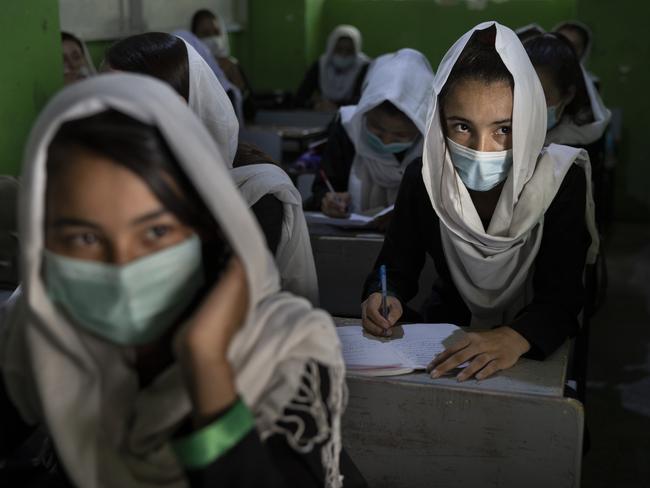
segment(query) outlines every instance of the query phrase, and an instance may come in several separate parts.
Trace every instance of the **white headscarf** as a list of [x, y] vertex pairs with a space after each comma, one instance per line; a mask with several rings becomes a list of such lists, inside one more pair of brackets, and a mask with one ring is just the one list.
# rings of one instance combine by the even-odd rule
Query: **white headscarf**
[[272, 165], [263, 165], [259, 164], [233, 169], [233, 163], [238, 147], [239, 124], [226, 94], [207, 64], [187, 42], [190, 76], [189, 105], [204, 123], [224, 156], [232, 177], [251, 208], [263, 195], [272, 194], [283, 203], [283, 226], [280, 240], [276, 254], [276, 260], [281, 276], [282, 289], [309, 299], [314, 305], [318, 304], [318, 285], [312, 250], [307, 227], [305, 222], [300, 194], [284, 171]]
[[[436, 75], [434, 103], [426, 134], [422, 176], [434, 209], [439, 217], [443, 249], [454, 282], [472, 314], [472, 326], [488, 326], [507, 324], [532, 298], [530, 294], [534, 264], [543, 234], [544, 216], [571, 165], [576, 164], [584, 168], [587, 185], [587, 198], [585, 204], [586, 221], [592, 240], [587, 259], [593, 263], [598, 252], [598, 235], [595, 229], [593, 200], [591, 190], [591, 169], [586, 151], [553, 144], [542, 151], [546, 129], [546, 106], [544, 93], [536, 73], [523, 46], [513, 31], [495, 22], [486, 22], [476, 26], [460, 38], [444, 56]], [[514, 93], [512, 123], [513, 145], [513, 164], [486, 232], [466, 188], [455, 170], [447, 150], [441, 124], [438, 97], [445, 84], [454, 65], [474, 32], [492, 27], [496, 29], [495, 49], [514, 78]]]
[[[263, 439], [277, 432], [286, 436], [290, 446], [305, 453], [317, 447], [299, 419], [283, 419], [284, 411], [300, 394], [305, 414], [313, 416], [318, 433], [328, 439], [321, 451], [327, 486], [339, 486], [340, 421], [344, 399], [344, 369], [337, 337], [330, 317], [324, 312], [312, 309], [306, 300], [279, 291], [278, 274], [255, 221], [229, 176], [223, 155], [197, 117], [166, 84], [152, 78], [131, 74], [115, 73], [92, 78], [68, 87], [55, 96], [40, 116], [31, 133], [23, 165], [19, 218], [24, 294], [14, 298], [0, 336], [0, 367], [11, 399], [27, 423], [45, 422], [59, 455], [76, 487], [187, 487], [183, 472], [170, 448], [169, 439], [191, 410], [190, 401], [177, 362], [160, 374], [150, 386], [139, 390], [136, 373], [131, 366], [134, 354], [130, 348], [122, 348], [95, 337], [70, 322], [49, 299], [41, 276], [44, 233], [47, 147], [62, 123], [95, 114], [110, 108], [157, 127], [186, 174], [206, 204], [245, 267], [249, 292], [249, 308], [243, 325], [231, 343], [227, 355], [234, 372], [237, 390], [254, 415], [257, 429]], [[325, 406], [320, 400], [314, 361], [328, 367], [331, 392]], [[299, 427], [297, 434], [282, 430], [277, 423], [282, 420]], [[321, 422], [328, 409], [332, 421]]]
[[85, 42], [77, 36], [66, 31], [66, 34], [70, 35], [80, 44], [83, 57], [84, 57], [86, 69], [85, 77], [94, 76], [97, 74], [96, 68], [92, 58]]
[[252, 207], [261, 198], [266, 195], [272, 195], [282, 203], [283, 211], [283, 218], [281, 234], [275, 257], [276, 263], [280, 272], [282, 289], [306, 298], [314, 305], [319, 305], [318, 282], [310, 239], [302, 207], [301, 195], [287, 174], [280, 168], [272, 164], [253, 164], [232, 169], [231, 174], [248, 205]]
[[590, 104], [590, 109], [593, 115], [594, 120], [586, 124], [578, 125], [568, 117], [563, 117], [558, 125], [548, 131], [545, 144], [587, 145], [595, 142], [602, 137], [606, 130], [611, 119], [611, 112], [604, 104], [596, 88], [592, 79], [586, 71], [584, 67], [581, 65], [582, 76], [584, 81]]
[[188, 53], [189, 79], [189, 106], [204, 124], [221, 150], [225, 151], [224, 155], [229, 162], [230, 168], [237, 150], [239, 127], [238, 120], [232, 104], [223, 87], [208, 64], [187, 41], [183, 39]]
[[359, 104], [355, 106], [347, 106], [340, 109], [341, 121], [355, 148], [355, 155], [350, 174], [348, 189], [351, 194], [355, 211], [361, 211], [381, 206], [385, 207], [394, 203], [404, 171], [410, 162], [422, 156], [422, 138], [420, 135], [415, 143], [406, 153], [401, 163], [393, 154], [379, 154], [368, 143], [365, 130], [365, 115], [371, 110], [386, 101], [390, 102], [407, 116], [415, 124], [421, 135], [425, 134], [427, 116], [431, 106], [434, 74], [429, 63], [423, 54], [413, 49], [403, 49], [393, 53], [387, 54], [376, 59], [369, 69]]
[[[368, 57], [362, 52], [362, 37], [360, 32], [356, 27], [349, 25], [339, 25], [330, 34], [327, 41], [326, 51], [319, 59], [319, 88], [324, 98], [331, 101], [336, 102], [348, 100], [353, 96], [356, 82], [360, 72], [370, 61]], [[332, 58], [337, 43], [342, 37], [347, 37], [351, 39], [354, 45], [355, 51], [355, 62], [348, 68], [344, 70], [340, 70], [335, 67], [332, 62]]]

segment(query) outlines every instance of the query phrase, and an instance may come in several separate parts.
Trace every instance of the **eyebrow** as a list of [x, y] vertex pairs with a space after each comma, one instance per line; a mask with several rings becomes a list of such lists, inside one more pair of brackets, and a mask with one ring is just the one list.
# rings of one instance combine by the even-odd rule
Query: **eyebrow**
[[[95, 229], [101, 229], [100, 225], [91, 221], [77, 218], [68, 218], [64, 217], [55, 220], [52, 224], [53, 227], [57, 228], [69, 226], [80, 227], [87, 227]], [[141, 224], [155, 219], [170, 212], [168, 209], [162, 208], [133, 219], [130, 223], [132, 226]]]
[[[445, 120], [452, 121], [450, 120], [466, 123], [471, 125], [472, 123], [471, 121], [462, 117], [456, 116], [450, 116], [445, 118], [447, 119]], [[508, 123], [512, 123], [512, 119], [510, 118], [505, 118], [507, 119], [496, 120], [498, 121], [494, 121], [489, 125], [500, 125]]]

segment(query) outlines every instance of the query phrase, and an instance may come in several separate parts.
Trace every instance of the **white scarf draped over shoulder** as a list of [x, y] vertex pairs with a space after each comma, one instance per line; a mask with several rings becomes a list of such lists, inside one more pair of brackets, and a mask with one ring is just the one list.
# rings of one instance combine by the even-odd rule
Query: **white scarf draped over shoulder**
[[[594, 219], [594, 208], [591, 190], [591, 168], [586, 151], [553, 144], [543, 150], [546, 127], [546, 102], [541, 84], [523, 46], [513, 31], [495, 22], [486, 22], [476, 26], [460, 38], [445, 55], [435, 77], [433, 107], [427, 126], [422, 172], [423, 180], [433, 207], [438, 216], [444, 253], [455, 285], [472, 314], [472, 325], [485, 327], [506, 324], [532, 299], [531, 290], [535, 259], [540, 246], [544, 227], [544, 216], [571, 165], [576, 164], [584, 169], [587, 186], [585, 217], [592, 241], [586, 260], [593, 262], [597, 256], [599, 242]], [[485, 230], [468, 192], [453, 165], [447, 150], [440, 118], [439, 95], [460, 55], [474, 32], [492, 27], [496, 29], [495, 49], [514, 79], [512, 130], [513, 165], [508, 175], [489, 226]]]
[[583, 78], [589, 100], [589, 108], [593, 116], [593, 121], [580, 125], [577, 124], [567, 117], [563, 117], [559, 124], [548, 131], [545, 143], [547, 145], [553, 143], [571, 145], [586, 145], [594, 143], [602, 137], [607, 129], [611, 119], [611, 112], [605, 105], [597, 90], [593, 80], [581, 64], [582, 79]]
[[[360, 32], [356, 27], [349, 25], [340, 25], [331, 32], [328, 38], [325, 52], [319, 59], [319, 88], [323, 97], [333, 102], [337, 102], [349, 100], [353, 95], [357, 79], [362, 69], [369, 64], [370, 60], [362, 51], [362, 37]], [[353, 64], [349, 67], [342, 70], [333, 65], [332, 58], [337, 43], [342, 37], [347, 37], [351, 39], [354, 45], [355, 53], [354, 55], [355, 59]]]
[[[213, 80], [207, 80], [203, 74], [205, 70], [205, 65], [197, 62], [196, 55], [200, 56], [216, 77], [224, 90], [228, 94], [232, 97], [231, 102], [235, 110], [238, 121], [242, 124], [244, 123], [243, 112], [243, 97], [240, 89], [231, 83], [214, 57], [207, 46], [200, 39], [190, 32], [185, 30], [176, 30], [172, 34], [184, 40], [188, 48], [188, 57], [190, 72], [190, 84], [192, 87], [192, 72], [195, 71], [195, 77], [199, 79], [200, 86], [203, 86], [209, 89], [213, 84]], [[208, 105], [206, 108], [218, 109], [220, 107], [212, 107]]]
[[[318, 448], [326, 475], [325, 486], [339, 487], [340, 422], [345, 400], [344, 369], [339, 342], [331, 319], [325, 312], [313, 309], [306, 300], [280, 291], [278, 273], [259, 228], [228, 173], [225, 154], [216, 145], [202, 123], [170, 87], [154, 78], [117, 72], [82, 81], [59, 92], [43, 110], [31, 132], [24, 159], [19, 202], [19, 231], [21, 246], [22, 292], [12, 299], [0, 329], [0, 369], [11, 400], [27, 423], [45, 423], [67, 472], [74, 484], [86, 488], [111, 487], [130, 488], [187, 487], [185, 476], [170, 447], [170, 438], [192, 409], [178, 363], [174, 363], [145, 388], [140, 390], [133, 364], [134, 350], [105, 342], [73, 324], [50, 300], [41, 275], [44, 233], [47, 146], [63, 123], [113, 109], [156, 127], [244, 264], [249, 290], [249, 306], [244, 322], [231, 343], [227, 354], [235, 376], [236, 389], [254, 415], [257, 430], [263, 440], [275, 433], [286, 436], [288, 445], [303, 452]], [[277, 429], [286, 409], [298, 398], [307, 402], [301, 405], [307, 416], [331, 418], [330, 422], [315, 422], [318, 439], [328, 439], [321, 449], [299, 425], [298, 434]], [[318, 393], [316, 363], [327, 368], [331, 392], [325, 400]]]
[[[351, 193], [354, 211], [362, 211], [378, 207], [385, 207], [394, 203], [405, 169], [413, 160], [422, 156], [423, 137], [425, 133], [427, 116], [431, 106], [434, 76], [430, 65], [424, 54], [412, 49], [404, 49], [377, 58], [369, 68], [359, 103], [355, 106], [347, 106], [340, 109], [341, 122], [355, 148], [355, 155], [351, 169], [348, 190]], [[407, 116], [416, 126], [420, 135], [400, 162], [393, 154], [380, 154], [371, 147], [367, 140], [365, 132], [366, 113], [385, 102], [390, 102]]]
[[275, 258], [280, 274], [282, 289], [306, 298], [314, 305], [318, 305], [319, 297], [317, 276], [310, 239], [302, 207], [302, 200], [299, 192], [286, 173], [280, 168], [272, 164], [255, 164], [235, 168], [231, 171], [231, 175], [247, 203], [251, 207], [265, 195], [272, 195], [281, 202], [283, 209], [283, 218], [281, 234]]

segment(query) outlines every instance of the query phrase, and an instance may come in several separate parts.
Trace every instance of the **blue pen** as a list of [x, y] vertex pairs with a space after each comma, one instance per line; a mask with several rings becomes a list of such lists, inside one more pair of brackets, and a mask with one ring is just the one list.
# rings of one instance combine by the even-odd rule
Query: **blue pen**
[[382, 314], [384, 318], [388, 319], [387, 295], [387, 274], [385, 265], [380, 265], [380, 276], [382, 292]]

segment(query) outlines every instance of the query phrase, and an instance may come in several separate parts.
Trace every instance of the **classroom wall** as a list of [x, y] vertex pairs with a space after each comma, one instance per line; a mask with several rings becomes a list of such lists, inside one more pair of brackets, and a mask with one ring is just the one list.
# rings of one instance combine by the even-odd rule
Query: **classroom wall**
[[647, 30], [647, 20], [650, 16], [650, 3], [633, 0], [581, 0], [578, 4], [578, 18], [591, 26], [594, 36], [594, 46], [587, 67], [600, 77], [603, 98], [608, 106], [621, 108], [623, 112], [623, 131], [616, 177], [615, 214], [619, 219], [650, 222], [650, 160], [647, 142], [650, 125], [650, 98], [648, 91], [650, 84], [650, 44], [643, 33]]
[[0, 173], [18, 175], [25, 143], [30, 129], [37, 115], [48, 100], [63, 84], [63, 73], [58, 14], [58, 3], [50, 0], [8, 0], [3, 3], [0, 18], [0, 57], [3, 61], [0, 65], [0, 77], [2, 89], [0, 91]]

